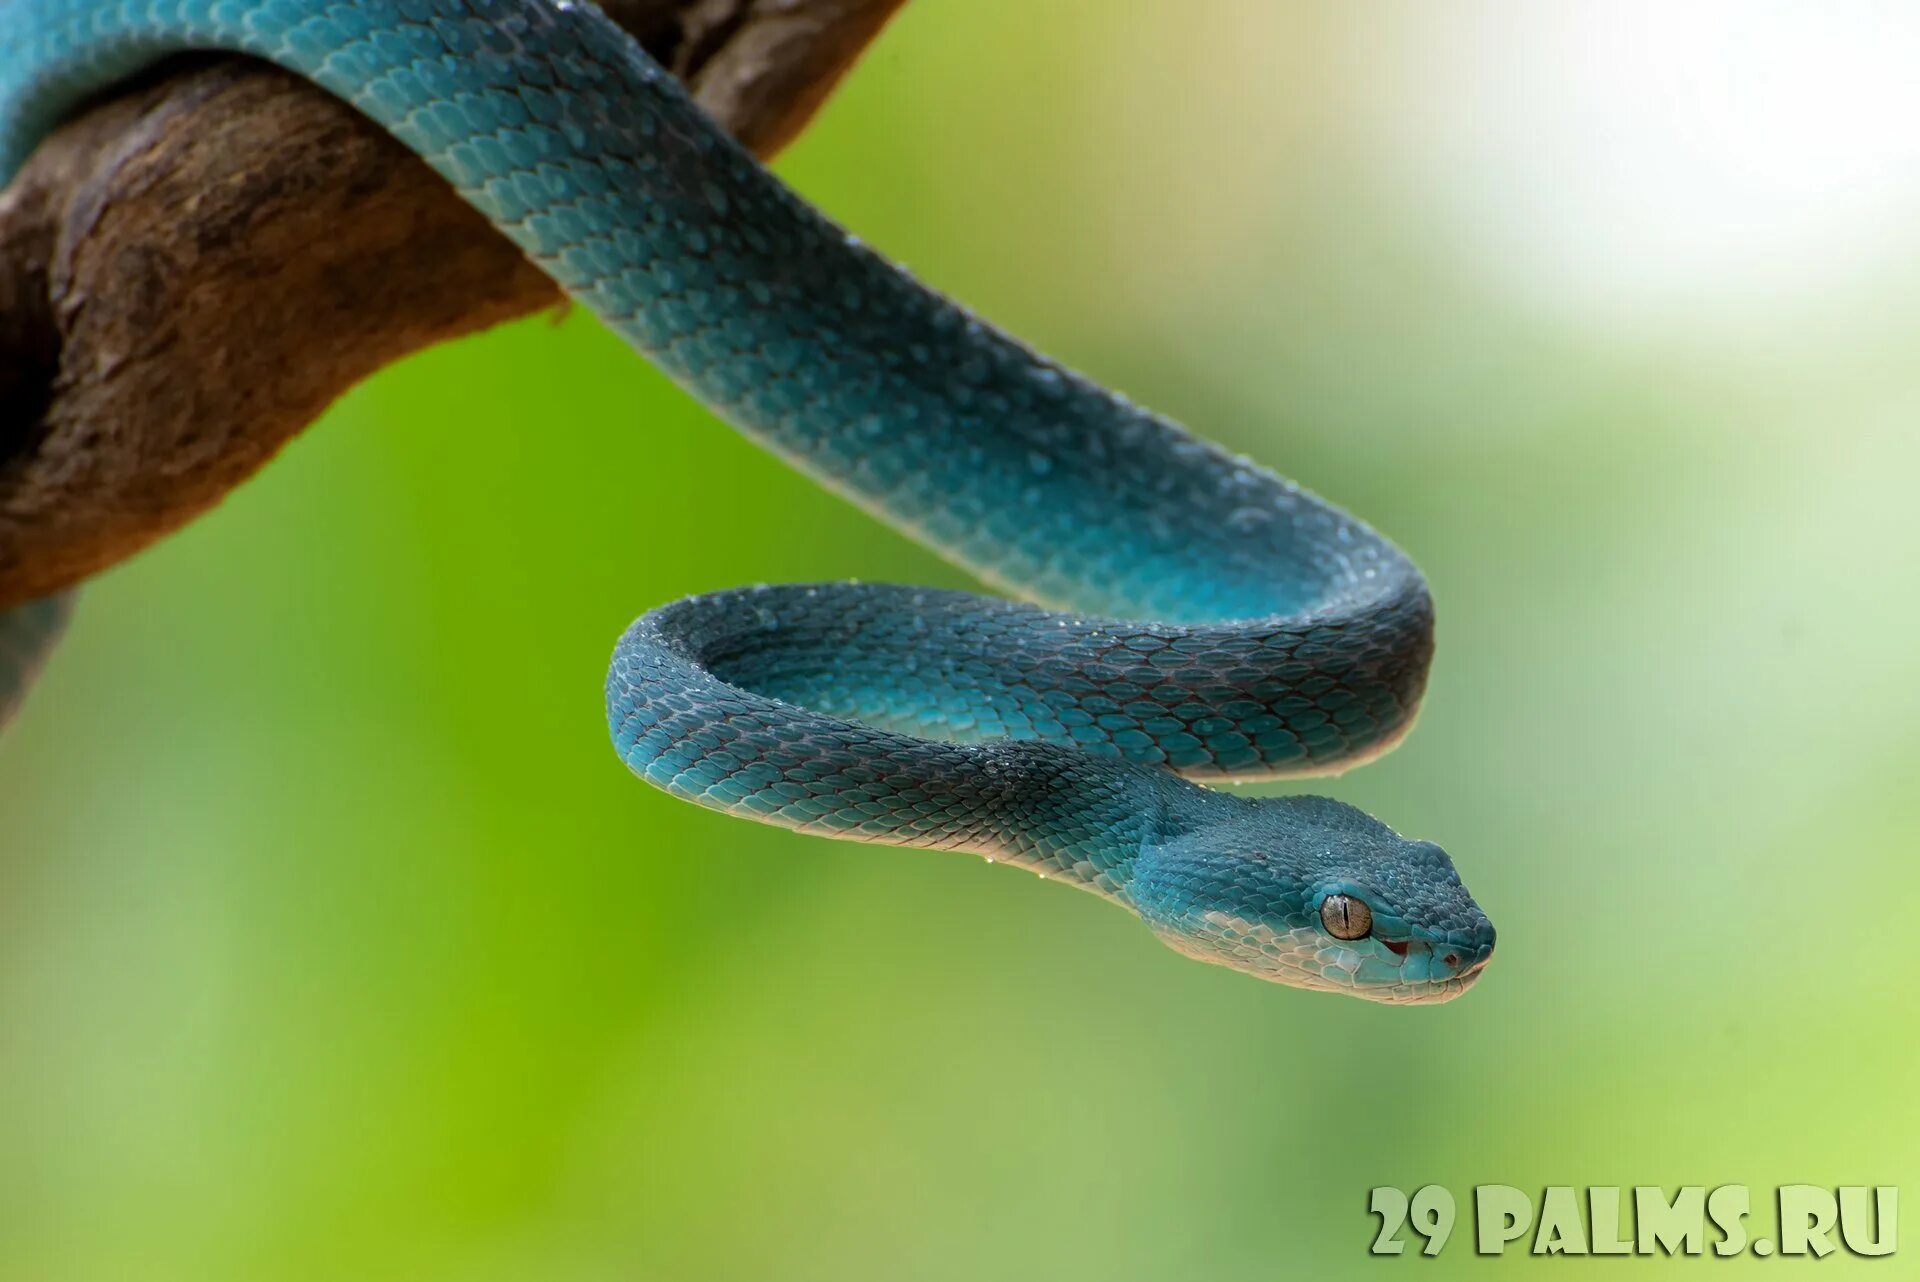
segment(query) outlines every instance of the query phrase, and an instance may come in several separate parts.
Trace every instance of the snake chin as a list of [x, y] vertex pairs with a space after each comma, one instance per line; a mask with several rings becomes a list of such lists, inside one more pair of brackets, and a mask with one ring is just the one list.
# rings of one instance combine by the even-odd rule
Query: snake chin
[[[1496, 937], [1491, 923], [1462, 884], [1447, 854], [1431, 842], [1409, 841], [1356, 809], [1319, 797], [1254, 799], [1223, 797], [1206, 819], [1142, 850], [1126, 890], [1129, 903], [1165, 943], [1186, 956], [1298, 988], [1347, 994], [1386, 1004], [1434, 1004], [1455, 999], [1475, 982], [1490, 961]], [[1347, 926], [1345, 914], [1334, 919], [1348, 938], [1333, 935], [1323, 906], [1336, 897], [1342, 905], [1363, 904], [1369, 917], [1363, 932]]]

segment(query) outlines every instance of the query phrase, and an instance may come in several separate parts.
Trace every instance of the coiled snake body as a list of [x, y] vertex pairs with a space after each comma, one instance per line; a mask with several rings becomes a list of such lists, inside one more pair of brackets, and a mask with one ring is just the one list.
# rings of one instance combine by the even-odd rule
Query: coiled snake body
[[[847, 583], [716, 591], [644, 614], [618, 643], [605, 691], [618, 753], [645, 780], [700, 804], [833, 837], [972, 851], [1053, 874], [1125, 905], [1180, 952], [1286, 983], [1402, 1002], [1443, 1000], [1464, 991], [1491, 955], [1494, 933], [1443, 853], [1330, 799], [1234, 797], [1179, 777], [1244, 778], [1339, 769], [1386, 750], [1411, 724], [1431, 653], [1431, 599], [1415, 566], [1373, 530], [1262, 468], [1236, 458], [1034, 353], [916, 282], [813, 211], [717, 129], [635, 43], [584, 0], [0, 0], [0, 180], [79, 99], [182, 49], [226, 49], [269, 59], [346, 99], [417, 152], [559, 284], [718, 413], [816, 479], [1031, 604], [962, 593]], [[0, 616], [0, 716], [19, 694], [64, 611], [43, 601]]]

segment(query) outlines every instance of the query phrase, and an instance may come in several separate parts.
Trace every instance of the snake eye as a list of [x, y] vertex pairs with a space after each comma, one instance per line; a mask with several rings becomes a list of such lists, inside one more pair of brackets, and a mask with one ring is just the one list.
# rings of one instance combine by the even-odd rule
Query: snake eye
[[1326, 931], [1336, 939], [1350, 941], [1365, 938], [1370, 934], [1372, 926], [1372, 913], [1370, 907], [1362, 900], [1346, 894], [1333, 894], [1323, 901], [1320, 910], [1321, 921]]

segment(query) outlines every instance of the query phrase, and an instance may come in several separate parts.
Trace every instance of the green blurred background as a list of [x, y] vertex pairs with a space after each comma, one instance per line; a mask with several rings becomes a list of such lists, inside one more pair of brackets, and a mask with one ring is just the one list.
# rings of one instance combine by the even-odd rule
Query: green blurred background
[[[756, 452], [581, 315], [522, 323], [406, 362], [362, 387], [215, 514], [94, 586], [43, 687], [0, 752], [0, 1277], [7, 1279], [783, 1280], [1473, 1277], [1491, 1268], [1611, 1277], [1733, 1272], [1696, 1261], [1477, 1261], [1463, 1233], [1438, 1261], [1369, 1259], [1371, 1185], [1549, 1184], [1894, 1183], [1920, 1194], [1913, 995], [1920, 986], [1920, 668], [1919, 473], [1920, 13], [1880, 3], [1277, 4], [1244, 0], [914, 0], [780, 169], [807, 196], [928, 279], [1044, 349], [1331, 496], [1395, 536], [1431, 574], [1442, 644], [1422, 726], [1391, 758], [1322, 788], [1448, 847], [1502, 933], [1495, 965], [1463, 1001], [1411, 1011], [1299, 993], [1182, 960], [1110, 906], [973, 859], [827, 843], [699, 812], [631, 780], [606, 745], [599, 688], [611, 643], [635, 613], [681, 594], [751, 581], [846, 577], [960, 584], [961, 576]], [[1824, 1273], [1905, 1268], [1835, 1256]]]

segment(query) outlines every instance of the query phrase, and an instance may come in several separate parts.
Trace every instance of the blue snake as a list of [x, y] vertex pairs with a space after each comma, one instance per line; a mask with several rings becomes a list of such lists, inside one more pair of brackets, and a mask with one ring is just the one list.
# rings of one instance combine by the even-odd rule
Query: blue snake
[[[179, 50], [227, 50], [269, 60], [340, 96], [409, 146], [570, 294], [723, 418], [818, 481], [1021, 600], [903, 586], [836, 583], [718, 590], [643, 615], [617, 643], [605, 689], [612, 742], [633, 773], [674, 795], [721, 811], [831, 837], [973, 852], [1079, 886], [1129, 909], [1179, 953], [1286, 984], [1392, 1002], [1439, 1002], [1464, 992], [1490, 959], [1495, 933], [1442, 850], [1325, 797], [1243, 797], [1192, 782], [1335, 771], [1383, 753], [1410, 728], [1432, 655], [1432, 601], [1416, 566], [1380, 534], [1319, 499], [1035, 353], [914, 280], [801, 201], [704, 116], [668, 74], [586, 0], [0, 0], [0, 181], [81, 100]], [[0, 615], [0, 717], [16, 702], [65, 613], [45, 600]]]

